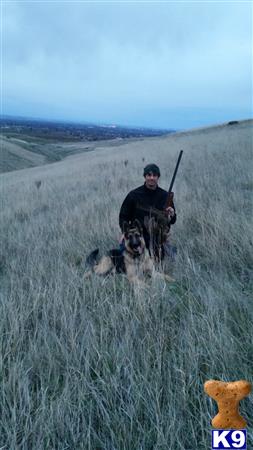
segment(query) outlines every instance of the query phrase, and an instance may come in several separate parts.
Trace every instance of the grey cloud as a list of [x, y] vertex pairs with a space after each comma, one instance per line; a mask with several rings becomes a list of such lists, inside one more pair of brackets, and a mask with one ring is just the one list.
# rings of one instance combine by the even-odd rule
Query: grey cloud
[[[23, 103], [32, 111], [39, 104], [44, 112], [48, 103], [48, 114], [54, 110], [54, 114], [75, 115], [89, 120], [89, 113], [100, 118], [102, 110], [105, 115], [104, 121], [119, 116], [125, 121], [130, 120], [138, 105], [145, 121], [145, 109], [160, 111], [164, 108], [183, 108], [187, 107], [212, 108], [220, 106], [248, 111], [251, 99], [252, 69], [251, 43], [252, 33], [251, 4], [230, 2], [218, 3], [122, 3], [45, 3], [4, 3], [3, 14], [3, 59], [4, 105], [8, 110]], [[125, 107], [125, 120], [120, 108], [123, 103]]]

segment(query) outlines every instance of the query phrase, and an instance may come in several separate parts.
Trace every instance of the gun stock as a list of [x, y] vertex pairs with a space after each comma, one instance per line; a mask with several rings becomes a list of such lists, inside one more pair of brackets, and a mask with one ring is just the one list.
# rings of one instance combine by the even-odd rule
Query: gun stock
[[166, 201], [164, 210], [165, 209], [167, 209], [169, 207], [173, 207], [173, 204], [174, 192], [170, 191], [170, 193], [169, 191], [167, 197]]

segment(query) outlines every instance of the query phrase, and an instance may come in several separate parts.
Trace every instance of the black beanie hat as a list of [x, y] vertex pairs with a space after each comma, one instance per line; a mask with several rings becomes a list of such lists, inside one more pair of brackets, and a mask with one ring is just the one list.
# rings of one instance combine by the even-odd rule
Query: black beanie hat
[[147, 164], [149, 165], [145, 166], [143, 175], [144, 177], [149, 173], [153, 173], [154, 175], [158, 175], [159, 178], [160, 176], [160, 171], [159, 167], [155, 164]]

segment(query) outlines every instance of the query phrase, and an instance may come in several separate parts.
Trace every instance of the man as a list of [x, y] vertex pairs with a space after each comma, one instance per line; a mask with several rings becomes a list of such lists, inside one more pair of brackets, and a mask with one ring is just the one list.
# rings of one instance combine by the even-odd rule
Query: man
[[[121, 207], [119, 217], [119, 224], [122, 231], [124, 233], [123, 226], [124, 222], [130, 223], [137, 219], [139, 220], [143, 228], [144, 237], [147, 248], [150, 249], [150, 236], [149, 231], [147, 228], [147, 221], [152, 215], [152, 207], [157, 210], [164, 211], [164, 207], [168, 196], [167, 192], [158, 186], [158, 182], [160, 175], [160, 170], [158, 166], [154, 164], [148, 164], [144, 169], [143, 175], [145, 180], [144, 185], [141, 186], [131, 191], [126, 197]], [[167, 225], [167, 229], [176, 222], [176, 214], [174, 205], [172, 201], [171, 206], [165, 209], [168, 221]]]

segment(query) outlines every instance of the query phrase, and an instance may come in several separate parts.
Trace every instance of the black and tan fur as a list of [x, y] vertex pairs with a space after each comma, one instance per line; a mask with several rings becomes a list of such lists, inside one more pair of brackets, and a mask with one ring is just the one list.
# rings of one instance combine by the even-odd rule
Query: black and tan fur
[[[150, 256], [149, 251], [147, 250], [143, 236], [143, 231], [139, 221], [135, 220], [133, 224], [129, 225], [125, 221], [124, 226], [124, 232], [125, 248], [122, 253], [119, 249], [113, 249], [108, 252], [108, 254], [99, 258], [99, 250], [97, 249], [90, 254], [86, 260], [86, 264], [91, 268], [85, 275], [86, 279], [93, 272], [98, 275], [102, 275], [104, 276], [110, 273], [125, 273], [130, 283], [137, 284], [143, 284], [143, 281], [146, 276], [151, 277], [155, 271], [153, 261]], [[169, 281], [174, 281], [172, 278], [166, 275], [165, 278]]]
[[154, 269], [153, 262], [146, 247], [141, 226], [138, 220], [135, 220], [133, 224], [129, 225], [125, 221], [124, 226], [124, 234], [125, 248], [122, 253], [119, 249], [113, 249], [108, 252], [108, 254], [99, 258], [99, 250], [97, 249], [90, 254], [86, 260], [86, 265], [90, 266], [89, 272], [86, 272], [85, 277], [87, 277], [93, 272], [98, 275], [106, 275], [110, 273], [125, 273], [130, 283], [134, 283], [143, 279], [145, 275], [151, 277]]

